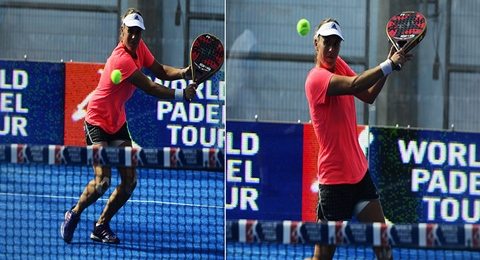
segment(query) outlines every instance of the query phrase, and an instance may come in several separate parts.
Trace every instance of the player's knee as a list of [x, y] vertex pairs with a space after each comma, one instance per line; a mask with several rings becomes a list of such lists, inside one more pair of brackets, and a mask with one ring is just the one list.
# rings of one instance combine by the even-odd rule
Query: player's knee
[[102, 195], [107, 191], [110, 186], [110, 178], [106, 177], [103, 177], [103, 179], [95, 184], [95, 188], [96, 192], [100, 195]]
[[135, 176], [133, 179], [125, 184], [125, 193], [129, 195], [131, 195], [136, 187], [137, 183], [137, 179]]
[[393, 259], [392, 251], [390, 246], [385, 246], [383, 247], [374, 247], [374, 250], [376, 254], [377, 258], [377, 259], [382, 260], [388, 260]]

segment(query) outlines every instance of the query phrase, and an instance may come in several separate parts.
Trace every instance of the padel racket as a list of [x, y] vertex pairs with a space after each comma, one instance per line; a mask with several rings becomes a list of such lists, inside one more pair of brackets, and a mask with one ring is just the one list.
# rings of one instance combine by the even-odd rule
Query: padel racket
[[200, 84], [209, 78], [218, 71], [221, 67], [224, 61], [224, 48], [222, 43], [216, 36], [206, 33], [208, 34], [202, 34], [196, 37], [192, 44], [190, 52], [190, 60], [192, 76], [192, 79], [195, 83]]
[[[394, 47], [398, 50], [403, 47], [404, 52], [407, 53], [423, 40], [427, 30], [427, 21], [425, 17], [421, 13], [413, 11], [404, 11], [392, 17], [388, 22], [386, 27], [386, 31], [387, 37]], [[397, 66], [396, 70], [400, 70], [402, 66]]]

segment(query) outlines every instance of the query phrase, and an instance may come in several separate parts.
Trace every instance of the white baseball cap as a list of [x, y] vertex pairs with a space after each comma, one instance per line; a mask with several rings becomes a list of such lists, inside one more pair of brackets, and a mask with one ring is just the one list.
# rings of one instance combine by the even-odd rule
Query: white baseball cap
[[337, 23], [333, 22], [328, 22], [324, 24], [318, 29], [318, 30], [315, 35], [315, 39], [316, 38], [320, 36], [328, 36], [335, 35], [339, 36], [343, 41], [344, 39], [342, 35], [340, 26]]
[[145, 30], [145, 26], [144, 25], [142, 16], [137, 13], [133, 13], [128, 15], [123, 19], [123, 24], [127, 26], [128, 27], [139, 27], [143, 30]]

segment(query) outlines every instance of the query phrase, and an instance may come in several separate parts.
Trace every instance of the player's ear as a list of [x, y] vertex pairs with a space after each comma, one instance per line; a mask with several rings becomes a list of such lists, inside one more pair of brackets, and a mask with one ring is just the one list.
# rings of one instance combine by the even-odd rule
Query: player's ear
[[313, 43], [314, 43], [315, 50], [318, 51], [317, 44], [317, 38], [315, 38]]

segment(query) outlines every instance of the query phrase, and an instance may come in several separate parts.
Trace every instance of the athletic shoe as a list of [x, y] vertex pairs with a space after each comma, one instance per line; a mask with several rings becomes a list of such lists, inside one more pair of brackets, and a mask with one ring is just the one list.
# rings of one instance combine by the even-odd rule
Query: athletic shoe
[[80, 220], [80, 216], [74, 212], [72, 211], [73, 207], [72, 209], [67, 211], [65, 214], [65, 219], [61, 226], [61, 235], [63, 239], [66, 243], [70, 243], [73, 237], [73, 235], [78, 223]]
[[90, 236], [92, 240], [105, 243], [117, 244], [121, 243], [119, 239], [111, 229], [110, 230], [109, 224], [105, 223], [104, 224], [96, 225], [95, 223], [94, 228], [94, 229]]

